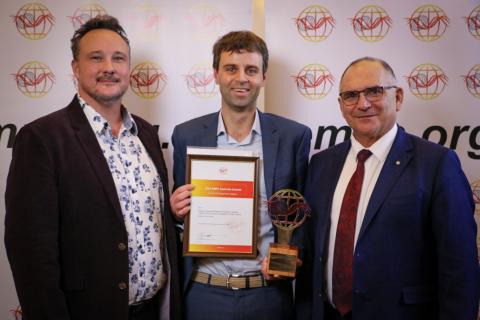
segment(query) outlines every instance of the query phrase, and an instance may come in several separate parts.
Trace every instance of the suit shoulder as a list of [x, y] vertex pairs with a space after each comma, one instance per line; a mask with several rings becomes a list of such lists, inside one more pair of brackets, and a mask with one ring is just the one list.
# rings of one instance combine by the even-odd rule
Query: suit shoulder
[[432, 142], [409, 133], [406, 133], [407, 137], [411, 141], [416, 153], [425, 155], [429, 157], [438, 157], [443, 155], [447, 153], [453, 153], [452, 150], [439, 144]]
[[63, 141], [71, 141], [72, 132], [71, 122], [68, 116], [68, 107], [66, 107], [43, 116], [24, 125], [18, 132], [14, 141], [14, 150], [20, 148], [26, 148], [31, 150], [31, 152], [35, 152], [36, 148], [40, 146], [43, 148], [55, 150]]
[[136, 115], [132, 114], [131, 115], [134, 120], [138, 130], [138, 132], [143, 134], [143, 137], [147, 137], [150, 139], [157, 140], [158, 138], [158, 131], [151, 123], [140, 117]]
[[345, 141], [340, 143], [323, 150], [320, 151], [314, 154], [311, 158], [311, 162], [321, 161], [327, 158], [331, 158], [334, 154], [343, 153], [349, 149], [350, 142], [351, 141], [347, 140]]
[[67, 111], [68, 106], [43, 116], [32, 121], [26, 124], [21, 128], [19, 133], [26, 131], [31, 131], [50, 132], [60, 130], [68, 123], [67, 118], [68, 118]]
[[131, 114], [137, 126], [141, 129], [155, 130], [154, 126], [149, 122], [142, 118], [134, 114]]
[[202, 126], [210, 121], [213, 121], [217, 116], [218, 118], [218, 112], [213, 112], [215, 113], [212, 113], [195, 118], [192, 119], [179, 124], [175, 126], [175, 131], [182, 130], [189, 130], [192, 128], [197, 128]]
[[269, 113], [263, 113], [263, 117], [265, 121], [269, 121], [275, 124], [279, 127], [282, 128], [295, 129], [301, 131], [310, 130], [307, 126], [294, 120], [283, 117], [275, 114]]

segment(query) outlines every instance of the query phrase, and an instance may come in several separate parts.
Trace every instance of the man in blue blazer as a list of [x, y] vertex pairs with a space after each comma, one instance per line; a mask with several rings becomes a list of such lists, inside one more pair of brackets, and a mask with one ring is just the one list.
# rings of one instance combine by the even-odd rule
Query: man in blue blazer
[[[187, 319], [291, 319], [293, 315], [292, 285], [290, 281], [283, 279], [272, 281], [269, 276], [261, 273], [269, 243], [275, 241], [274, 229], [266, 209], [266, 200], [277, 190], [288, 188], [302, 190], [306, 173], [310, 147], [311, 131], [305, 126], [287, 119], [258, 111], [256, 107], [256, 101], [261, 88], [265, 83], [265, 74], [268, 63], [268, 52], [264, 41], [253, 33], [245, 31], [227, 33], [214, 44], [214, 75], [222, 96], [221, 111], [217, 112], [178, 125], [174, 130], [172, 138], [174, 149], [174, 191], [171, 197], [172, 212], [180, 222], [190, 210], [190, 197], [193, 186], [186, 183], [185, 171], [187, 146], [213, 147], [255, 151], [260, 157], [260, 193], [258, 231], [258, 256], [254, 259], [185, 258], [184, 286], [186, 291], [186, 311]], [[234, 278], [236, 284], [229, 287], [228, 280]]]
[[[352, 139], [317, 154], [311, 159], [305, 187], [305, 196], [312, 208], [312, 219], [304, 226], [305, 242], [304, 264], [297, 278], [297, 310], [299, 319], [349, 319], [372, 320], [376, 319], [401, 320], [451, 319], [474, 320], [477, 316], [480, 286], [478, 257], [475, 244], [476, 228], [473, 218], [474, 206], [470, 189], [457, 157], [453, 151], [407, 133], [395, 123], [403, 100], [403, 90], [397, 86], [393, 70], [386, 62], [375, 58], [365, 57], [351, 63], [341, 77], [339, 104], [343, 116], [353, 131]], [[356, 160], [357, 153], [366, 148], [367, 159]], [[353, 190], [349, 184], [357, 181], [361, 189]], [[357, 180], [355, 176], [363, 176], [363, 180]], [[345, 246], [350, 249], [342, 255]]]

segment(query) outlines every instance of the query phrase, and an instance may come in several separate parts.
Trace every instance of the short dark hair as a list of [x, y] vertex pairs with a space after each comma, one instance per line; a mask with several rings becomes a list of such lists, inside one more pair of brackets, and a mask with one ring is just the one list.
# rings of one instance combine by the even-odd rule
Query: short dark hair
[[89, 32], [93, 30], [100, 29], [105, 29], [110, 30], [117, 33], [127, 44], [130, 50], [129, 41], [125, 32], [123, 28], [119, 23], [119, 22], [116, 18], [109, 15], [97, 15], [97, 16], [89, 20], [76, 30], [71, 40], [71, 49], [74, 60], [77, 60], [79, 52], [79, 45], [81, 38]]
[[244, 50], [248, 52], [257, 52], [261, 54], [263, 62], [262, 67], [262, 73], [265, 74], [267, 72], [269, 55], [267, 47], [263, 39], [250, 31], [232, 31], [217, 40], [213, 47], [213, 68], [217, 71], [219, 68], [221, 52], [234, 52], [238, 53]]
[[368, 56], [366, 56], [355, 60], [349, 64], [342, 74], [341, 78], [340, 79], [340, 83], [341, 83], [343, 79], [345, 74], [349, 68], [361, 62], [366, 61], [379, 63], [384, 69], [386, 71], [396, 80], [396, 77], [394, 72], [390, 65], [385, 61], [379, 58], [372, 57]]

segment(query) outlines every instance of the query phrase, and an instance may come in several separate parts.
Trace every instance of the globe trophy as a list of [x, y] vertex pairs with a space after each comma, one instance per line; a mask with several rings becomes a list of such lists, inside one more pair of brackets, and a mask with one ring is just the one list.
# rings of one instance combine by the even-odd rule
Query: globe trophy
[[269, 261], [267, 274], [291, 277], [295, 277], [296, 271], [298, 252], [298, 247], [290, 244], [291, 238], [294, 230], [300, 226], [310, 214], [310, 208], [303, 197], [298, 191], [290, 189], [283, 189], [274, 193], [271, 198], [267, 201], [268, 212], [273, 224], [277, 227], [278, 243], [270, 243], [268, 261]]

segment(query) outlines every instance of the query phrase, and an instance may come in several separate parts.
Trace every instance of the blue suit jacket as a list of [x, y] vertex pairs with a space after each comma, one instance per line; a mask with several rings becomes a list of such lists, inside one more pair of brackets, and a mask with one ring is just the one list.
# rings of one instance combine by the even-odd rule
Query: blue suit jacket
[[[428, 319], [476, 319], [479, 297], [479, 268], [475, 243], [476, 227], [473, 217], [474, 207], [471, 190], [455, 153], [448, 149], [411, 135], [400, 128], [379, 177], [370, 199], [361, 228], [354, 253], [353, 280], [353, 319], [423, 320]], [[312, 208], [312, 219], [304, 226], [305, 238], [305, 261], [297, 280], [297, 310], [299, 319], [322, 319], [325, 296], [325, 264], [328, 254], [328, 240], [332, 200], [338, 180], [351, 145], [350, 140], [321, 152], [312, 157], [305, 187], [305, 195]]]
[[[309, 150], [310, 152], [311, 131], [308, 127], [293, 121], [271, 114], [259, 112], [259, 117], [262, 134], [262, 139], [264, 171], [267, 198], [279, 189], [290, 188], [302, 191], [307, 170]], [[172, 137], [172, 141], [174, 148], [174, 164], [173, 168], [174, 180], [174, 190], [186, 182], [186, 146], [209, 147], [217, 147], [218, 111], [183, 123], [175, 127]], [[184, 258], [184, 281], [185, 289], [188, 284], [193, 267], [193, 258]]]

